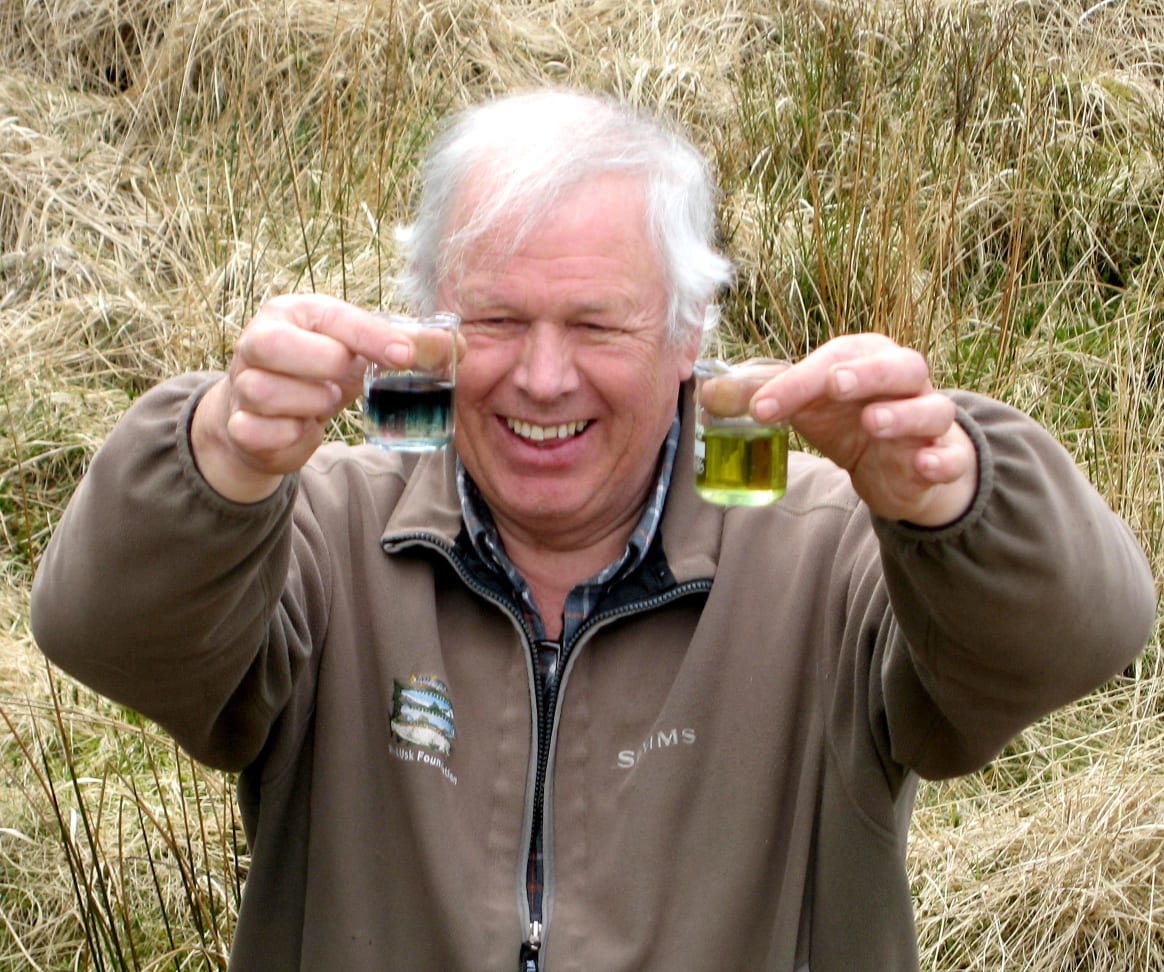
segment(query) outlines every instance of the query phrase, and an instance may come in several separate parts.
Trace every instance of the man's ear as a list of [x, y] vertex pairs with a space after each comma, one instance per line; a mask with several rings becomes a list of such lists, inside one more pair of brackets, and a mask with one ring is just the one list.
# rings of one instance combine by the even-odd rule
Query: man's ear
[[680, 348], [679, 363], [679, 378], [680, 382], [686, 381], [693, 372], [693, 366], [699, 355], [703, 345], [704, 335], [702, 328], [698, 329], [692, 328], [689, 337], [685, 338]]

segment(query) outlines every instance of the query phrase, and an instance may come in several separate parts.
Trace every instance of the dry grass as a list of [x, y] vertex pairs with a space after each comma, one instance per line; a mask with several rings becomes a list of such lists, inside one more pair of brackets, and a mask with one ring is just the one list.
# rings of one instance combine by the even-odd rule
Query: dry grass
[[1124, 695], [1143, 691], [1127, 683], [1048, 720], [1029, 731], [981, 777], [928, 788], [915, 821], [910, 854], [920, 934], [933, 969], [1034, 969], [1061, 972], [1101, 972], [1113, 969], [1146, 970], [1164, 967], [1164, 905], [1159, 886], [1164, 870], [1164, 741], [1158, 727], [1158, 699], [1146, 700], [1139, 716], [1129, 715]]
[[[335, 2], [331, 0], [51, 0], [0, 9], [0, 641], [0, 969], [220, 968], [245, 865], [227, 780], [193, 766], [139, 719], [46, 672], [27, 633], [26, 598], [37, 555], [94, 448], [135, 395], [165, 375], [225, 364], [238, 329], [269, 294], [313, 288], [376, 307], [392, 303], [393, 226], [408, 215], [417, 153], [445, 109], [493, 92], [550, 80], [612, 90], [681, 117], [721, 171], [725, 243], [739, 264], [739, 283], [726, 298], [724, 346], [798, 354], [834, 333], [875, 327], [926, 350], [942, 382], [990, 391], [1033, 413], [1057, 434], [1142, 539], [1159, 577], [1164, 575], [1164, 118], [1164, 10], [1149, 0], [1118, 4], [815, 2], [779, 9], [757, 0], [704, 4], [641, 0]], [[926, 969], [1141, 970], [1164, 966], [1164, 913], [1157, 887], [1164, 836], [1159, 630], [1147, 655], [1118, 683], [1033, 727], [983, 774], [922, 791], [909, 858]]]

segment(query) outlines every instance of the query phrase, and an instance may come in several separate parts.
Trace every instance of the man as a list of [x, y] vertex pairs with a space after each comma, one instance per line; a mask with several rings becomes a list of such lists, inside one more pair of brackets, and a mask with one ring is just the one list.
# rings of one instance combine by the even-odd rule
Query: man
[[599, 98], [552, 90], [503, 99], [461, 115], [430, 154], [402, 295], [414, 310], [460, 313], [466, 345], [458, 376], [455, 451], [416, 458], [321, 442], [327, 419], [355, 398], [367, 360], [401, 367], [430, 353], [364, 310], [319, 296], [283, 296], [262, 307], [240, 337], [228, 375], [180, 377], [144, 395], [110, 437], [72, 501], [37, 576], [32, 619], [41, 647], [65, 669], [162, 723], [196, 758], [240, 773], [239, 795], [252, 854], [231, 969], [749, 969], [886, 972], [918, 966], [903, 854], [916, 780], [981, 768], [1025, 724], [1107, 680], [1143, 648], [1154, 614], [1154, 588], [1142, 551], [1057, 444], [1024, 415], [980, 396], [935, 392], [923, 357], [876, 334], [837, 338], [767, 384], [751, 403], [760, 421], [788, 421], [828, 459], [793, 456], [786, 498], [769, 508], [725, 510], [699, 501], [691, 488], [690, 373], [728, 265], [714, 250], [714, 195], [698, 153], [663, 125]]

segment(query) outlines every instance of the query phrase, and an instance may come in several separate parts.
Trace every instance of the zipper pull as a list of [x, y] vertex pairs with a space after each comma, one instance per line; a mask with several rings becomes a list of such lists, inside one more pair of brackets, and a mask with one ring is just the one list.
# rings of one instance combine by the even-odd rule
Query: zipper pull
[[542, 922], [534, 920], [530, 922], [528, 940], [521, 945], [519, 953], [519, 972], [538, 972], [538, 953], [541, 946], [542, 936]]

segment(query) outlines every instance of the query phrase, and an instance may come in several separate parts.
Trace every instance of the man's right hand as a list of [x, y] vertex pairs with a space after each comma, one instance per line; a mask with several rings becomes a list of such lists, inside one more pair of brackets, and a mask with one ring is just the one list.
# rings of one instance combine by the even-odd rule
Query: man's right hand
[[417, 358], [444, 357], [453, 349], [418, 346], [410, 333], [391, 327], [385, 318], [334, 298], [318, 295], [278, 296], [261, 307], [239, 337], [227, 375], [204, 395], [193, 414], [191, 444], [200, 473], [218, 493], [238, 503], [258, 502], [274, 493], [284, 476], [301, 468], [320, 445], [328, 422], [362, 393], [363, 375], [369, 361], [407, 369]]

